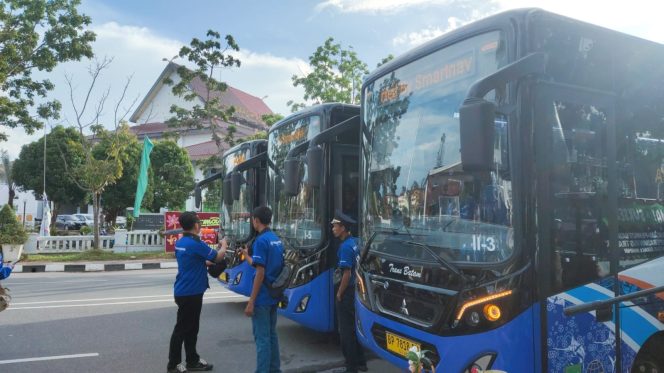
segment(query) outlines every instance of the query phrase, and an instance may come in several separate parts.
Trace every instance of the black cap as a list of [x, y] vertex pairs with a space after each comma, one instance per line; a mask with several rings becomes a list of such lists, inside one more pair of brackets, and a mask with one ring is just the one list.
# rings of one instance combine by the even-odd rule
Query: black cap
[[346, 227], [350, 227], [349, 226], [357, 223], [356, 221], [349, 216], [345, 214], [340, 211], [337, 211], [334, 216], [333, 221], [332, 219], [331, 224], [340, 224]]

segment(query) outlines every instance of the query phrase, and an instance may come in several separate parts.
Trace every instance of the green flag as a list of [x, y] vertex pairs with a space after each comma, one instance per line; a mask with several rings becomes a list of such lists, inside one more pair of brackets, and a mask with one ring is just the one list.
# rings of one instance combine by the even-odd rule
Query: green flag
[[140, 207], [146, 190], [148, 185], [148, 171], [150, 167], [150, 154], [152, 150], [154, 145], [146, 135], [144, 141], [142, 154], [141, 159], [140, 171], [139, 173], [135, 199], [133, 215], [135, 217], [139, 217], [140, 213]]

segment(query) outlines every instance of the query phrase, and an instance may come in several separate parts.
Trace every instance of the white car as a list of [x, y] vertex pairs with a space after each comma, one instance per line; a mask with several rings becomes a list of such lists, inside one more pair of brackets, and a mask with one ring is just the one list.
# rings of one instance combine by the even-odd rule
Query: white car
[[75, 217], [79, 219], [80, 222], [81, 220], [82, 225], [85, 225], [89, 227], [93, 227], [94, 226], [94, 222], [93, 215], [91, 214], [74, 214]]
[[122, 229], [126, 227], [127, 222], [126, 217], [122, 216], [117, 216], [116, 219], [116, 226]]

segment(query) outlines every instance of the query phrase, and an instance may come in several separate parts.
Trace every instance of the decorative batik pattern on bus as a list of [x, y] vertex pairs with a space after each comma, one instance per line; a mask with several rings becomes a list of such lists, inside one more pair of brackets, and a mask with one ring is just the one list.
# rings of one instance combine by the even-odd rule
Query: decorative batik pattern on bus
[[[569, 292], [547, 298], [547, 345], [548, 371], [559, 373], [579, 373], [583, 372], [602, 373], [615, 372], [615, 365], [616, 361], [615, 350], [616, 340], [614, 322], [597, 323], [593, 313], [584, 313], [570, 317], [564, 316], [563, 308], [586, 302], [571, 296]], [[635, 358], [638, 347], [631, 341], [623, 340], [622, 344], [623, 362], [623, 373], [628, 373], [631, 365]], [[584, 289], [581, 293], [587, 293]]]

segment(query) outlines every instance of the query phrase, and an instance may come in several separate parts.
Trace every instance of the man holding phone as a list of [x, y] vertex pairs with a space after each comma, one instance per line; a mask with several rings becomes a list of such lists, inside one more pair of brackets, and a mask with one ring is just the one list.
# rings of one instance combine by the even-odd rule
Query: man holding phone
[[[167, 373], [184, 373], [188, 371], [212, 371], [213, 365], [200, 358], [196, 350], [196, 345], [202, 306], [203, 294], [209, 287], [207, 267], [223, 260], [226, 251], [223, 244], [218, 252], [200, 239], [201, 224], [196, 212], [183, 212], [178, 219], [183, 231], [183, 236], [175, 244], [175, 252], [178, 265], [178, 271], [174, 286], [174, 295], [175, 301], [178, 306], [177, 321], [170, 340], [169, 358]], [[181, 355], [183, 342], [186, 354], [186, 367], [181, 364]]]

